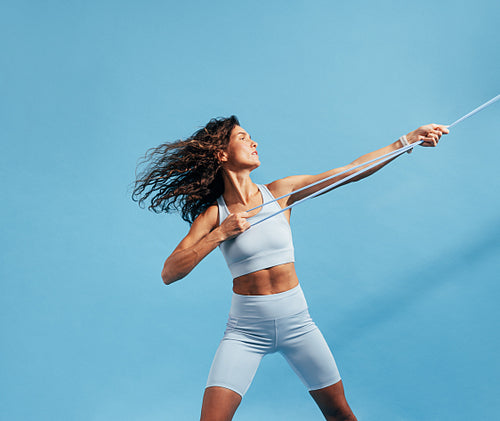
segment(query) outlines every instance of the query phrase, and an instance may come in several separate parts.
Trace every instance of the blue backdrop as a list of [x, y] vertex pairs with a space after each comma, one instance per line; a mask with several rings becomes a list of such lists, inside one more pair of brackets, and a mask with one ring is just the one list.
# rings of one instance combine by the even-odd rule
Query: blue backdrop
[[[360, 155], [383, 146], [424, 123], [450, 123], [500, 92], [499, 5], [498, 1], [268, 1], [49, 1], [6, 0], [0, 4], [0, 34], [3, 46], [0, 61], [0, 178], [2, 183], [0, 414], [1, 420], [149, 420], [197, 420], [207, 373], [225, 325], [231, 294], [231, 278], [218, 249], [208, 256], [188, 277], [166, 288], [159, 277], [163, 262], [189, 229], [178, 215], [157, 215], [139, 208], [130, 198], [136, 163], [149, 147], [188, 136], [213, 117], [235, 114], [258, 143], [262, 165], [254, 174], [254, 181], [264, 183], [292, 174], [316, 173], [351, 162]], [[295, 208], [292, 215], [297, 270], [313, 316], [331, 346], [343, 378], [349, 402], [360, 420], [449, 420], [494, 419], [500, 410], [499, 385], [500, 209], [498, 164], [500, 107], [498, 103], [456, 127], [436, 148], [418, 148], [368, 179], [347, 186]], [[234, 420], [320, 420], [321, 414], [297, 377], [279, 355], [266, 357]]]

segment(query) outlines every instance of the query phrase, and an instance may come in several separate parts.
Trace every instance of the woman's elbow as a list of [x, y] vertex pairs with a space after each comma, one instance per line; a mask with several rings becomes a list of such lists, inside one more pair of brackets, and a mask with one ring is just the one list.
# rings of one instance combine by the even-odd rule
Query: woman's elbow
[[166, 261], [161, 272], [161, 276], [162, 280], [165, 285], [169, 285], [174, 282], [175, 282], [176, 279], [175, 278], [169, 269], [170, 269]]
[[169, 285], [181, 279], [186, 275], [184, 274], [178, 273], [174, 273], [165, 265], [161, 273], [161, 277], [165, 285]]
[[168, 285], [175, 281], [168, 275], [168, 273], [164, 270], [162, 270], [161, 275], [162, 280], [165, 285]]

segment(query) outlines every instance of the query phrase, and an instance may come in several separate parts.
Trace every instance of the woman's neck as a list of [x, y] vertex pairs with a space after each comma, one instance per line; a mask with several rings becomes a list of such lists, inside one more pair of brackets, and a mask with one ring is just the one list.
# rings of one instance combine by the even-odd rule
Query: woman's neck
[[235, 172], [225, 170], [227, 171], [223, 171], [224, 189], [224, 199], [228, 204], [237, 203], [248, 204], [251, 202], [252, 198], [258, 191], [258, 189], [251, 179], [249, 171], [241, 172]]

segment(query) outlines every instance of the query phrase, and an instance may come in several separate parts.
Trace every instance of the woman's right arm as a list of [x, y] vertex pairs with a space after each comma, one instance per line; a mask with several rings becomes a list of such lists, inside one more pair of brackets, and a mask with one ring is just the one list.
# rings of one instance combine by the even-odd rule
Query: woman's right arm
[[250, 227], [244, 212], [229, 215], [221, 225], [217, 226], [218, 216], [218, 209], [216, 205], [212, 205], [195, 219], [187, 236], [183, 239], [172, 253], [166, 260], [161, 275], [164, 283], [168, 285], [176, 281], [181, 279], [191, 272], [198, 263], [221, 243], [226, 240], [234, 237], [241, 233]]

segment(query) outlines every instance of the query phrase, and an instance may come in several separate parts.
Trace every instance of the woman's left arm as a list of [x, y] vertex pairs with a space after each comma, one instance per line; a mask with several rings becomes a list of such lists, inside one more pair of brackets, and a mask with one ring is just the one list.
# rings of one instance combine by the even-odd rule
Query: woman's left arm
[[[342, 180], [358, 172], [362, 172], [366, 165], [349, 172], [349, 169], [382, 156], [386, 154], [397, 150], [404, 146], [399, 139], [387, 146], [361, 156], [349, 164], [345, 166], [337, 168], [315, 175], [300, 175], [287, 177], [273, 182], [269, 186], [275, 197], [281, 196], [339, 173], [344, 172], [338, 177], [334, 177], [324, 182], [289, 196], [285, 204], [288, 205]], [[430, 124], [422, 126], [406, 135], [407, 140], [410, 144], [423, 140], [421, 146], [432, 147], [436, 146], [441, 136], [449, 132], [445, 125]], [[374, 173], [396, 158], [395, 157], [376, 166], [365, 172], [353, 177], [336, 187], [360, 180]], [[325, 193], [331, 191], [326, 189]]]

